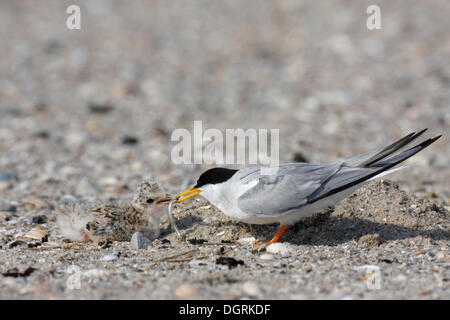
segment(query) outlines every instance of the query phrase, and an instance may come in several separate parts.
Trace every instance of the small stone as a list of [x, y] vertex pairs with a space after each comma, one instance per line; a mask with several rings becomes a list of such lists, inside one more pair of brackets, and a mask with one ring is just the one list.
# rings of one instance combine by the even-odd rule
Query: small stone
[[108, 254], [104, 256], [103, 256], [101, 260], [104, 261], [113, 261], [118, 259], [119, 258], [117, 254], [111, 253], [112, 254]]
[[380, 235], [378, 234], [369, 234], [364, 236], [363, 236], [358, 240], [358, 244], [361, 246], [365, 246], [372, 247], [379, 246], [381, 243]]
[[63, 205], [68, 205], [78, 203], [79, 201], [75, 196], [68, 194], [66, 194], [59, 199], [59, 203]]
[[229, 257], [220, 257], [216, 259], [216, 264], [225, 265], [227, 265], [229, 269], [231, 269], [238, 266], [239, 265], [245, 265], [243, 261], [241, 260], [236, 260], [235, 258]]
[[99, 130], [100, 126], [100, 121], [97, 120], [99, 119], [91, 118], [87, 120], [85, 124], [85, 127], [88, 132], [93, 133]]
[[256, 298], [261, 297], [262, 294], [260, 289], [257, 283], [253, 281], [246, 281], [242, 286], [242, 291], [247, 295], [252, 298]]
[[263, 260], [272, 260], [274, 258], [273, 255], [269, 254], [262, 254], [261, 256], [260, 254], [260, 259]]
[[197, 268], [206, 266], [211, 265], [211, 263], [205, 260], [192, 260], [187, 264], [192, 268]]
[[190, 239], [187, 241], [191, 244], [196, 245], [200, 245], [208, 241], [205, 241], [207, 240], [201, 239], [193, 238], [195, 239]]
[[17, 176], [11, 173], [0, 173], [0, 181], [7, 182], [14, 181], [12, 180], [17, 180]]
[[237, 240], [238, 243], [243, 245], [248, 244], [252, 244], [256, 239], [253, 237], [249, 237], [247, 238], [241, 238]]
[[32, 223], [37, 224], [45, 224], [47, 221], [47, 217], [44, 215], [37, 215], [39, 216], [34, 216], [32, 219]]
[[121, 143], [124, 145], [135, 145], [139, 143], [139, 139], [137, 137], [131, 136], [124, 136], [122, 139]]
[[6, 190], [11, 188], [12, 186], [12, 184], [10, 182], [6, 181], [1, 181], [0, 179], [0, 191], [2, 190]]
[[107, 104], [97, 104], [93, 103], [88, 106], [89, 112], [92, 114], [106, 114], [113, 110], [114, 109], [111, 105]]
[[293, 160], [294, 162], [305, 163], [309, 162], [309, 160], [300, 152], [295, 152], [293, 156]]
[[188, 284], [183, 284], [175, 289], [175, 296], [180, 299], [188, 299], [196, 297], [198, 295], [197, 291], [192, 285]]
[[40, 246], [42, 244], [39, 242], [29, 242], [28, 244], [27, 242], [27, 247], [30, 248], [36, 248]]
[[0, 199], [0, 211], [9, 211], [13, 212], [17, 210], [16, 209], [17, 207], [12, 203], [6, 200], [2, 199]]
[[292, 251], [293, 251], [291, 247], [287, 244], [278, 242], [275, 242], [266, 247], [266, 251], [269, 253], [275, 254], [279, 254], [282, 256], [287, 256], [291, 255]]
[[114, 177], [105, 177], [100, 180], [100, 183], [104, 186], [115, 186], [117, 185], [119, 181]]
[[443, 260], [447, 258], [447, 255], [443, 252], [438, 252], [435, 257], [436, 257], [436, 260]]
[[41, 139], [48, 139], [50, 137], [50, 133], [48, 131], [42, 130], [40, 131], [39, 131], [35, 133], [35, 137]]
[[132, 237], [130, 242], [131, 244], [132, 249], [137, 249], [135, 250], [141, 249], [145, 249], [150, 246], [152, 246], [152, 241], [145, 237], [142, 233], [139, 232], [135, 232]]
[[397, 282], [406, 282], [408, 280], [407, 276], [403, 274], [400, 274], [398, 275], [392, 279], [392, 281]]

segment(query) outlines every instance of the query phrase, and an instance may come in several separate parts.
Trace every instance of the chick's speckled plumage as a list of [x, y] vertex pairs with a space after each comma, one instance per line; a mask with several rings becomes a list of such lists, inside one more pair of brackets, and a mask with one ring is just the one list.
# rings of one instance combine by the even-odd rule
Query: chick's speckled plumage
[[90, 239], [96, 241], [129, 241], [135, 232], [140, 232], [150, 239], [158, 237], [161, 216], [164, 214], [164, 205], [170, 197], [166, 195], [161, 185], [158, 182], [152, 181], [141, 183], [134, 193], [132, 203], [104, 204], [75, 204], [68, 210], [66, 209], [63, 215], [58, 219], [61, 233], [65, 236], [73, 240], [85, 240]]

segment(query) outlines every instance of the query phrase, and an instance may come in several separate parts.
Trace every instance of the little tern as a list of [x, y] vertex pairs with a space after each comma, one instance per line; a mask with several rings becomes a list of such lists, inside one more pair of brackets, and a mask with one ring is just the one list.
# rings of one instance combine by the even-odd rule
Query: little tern
[[280, 164], [272, 175], [262, 174], [261, 169], [269, 167], [256, 165], [237, 170], [222, 168], [213, 168], [202, 173], [193, 187], [175, 196], [178, 203], [194, 197], [200, 194], [219, 209], [226, 215], [233, 219], [251, 224], [264, 224], [279, 223], [280, 227], [276, 235], [266, 245], [279, 241], [288, 228], [297, 221], [333, 206], [373, 179], [400, 169], [393, 167], [411, 157], [439, 139], [441, 135], [426, 140], [402, 152], [400, 150], [423, 134], [427, 129], [412, 133], [384, 148], [358, 155], [329, 164], [291, 163]]

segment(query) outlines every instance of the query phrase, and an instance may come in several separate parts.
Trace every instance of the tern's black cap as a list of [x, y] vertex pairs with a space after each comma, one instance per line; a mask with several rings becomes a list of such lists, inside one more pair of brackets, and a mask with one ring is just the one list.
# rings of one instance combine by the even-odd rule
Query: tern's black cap
[[210, 184], [215, 184], [224, 182], [231, 178], [238, 170], [223, 168], [217, 167], [219, 168], [213, 168], [208, 170], [201, 174], [194, 188], [199, 188], [205, 185]]

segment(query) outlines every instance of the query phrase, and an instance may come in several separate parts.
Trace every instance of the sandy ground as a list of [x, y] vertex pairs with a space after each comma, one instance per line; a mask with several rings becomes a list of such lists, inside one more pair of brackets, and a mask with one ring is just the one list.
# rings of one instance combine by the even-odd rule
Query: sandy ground
[[[449, 299], [449, 171], [450, 29], [448, 1], [381, 1], [382, 29], [373, 31], [366, 29], [366, 8], [371, 3], [364, 1], [187, 1], [177, 5], [162, 1], [79, 1], [82, 12], [82, 30], [68, 30], [65, 25], [67, 1], [43, 1], [38, 7], [34, 1], [0, 1], [0, 299], [134, 298], [145, 299], [199, 298], [335, 299]], [[177, 128], [192, 129], [194, 120], [202, 120], [204, 128], [272, 128], [280, 130], [280, 162], [303, 158], [310, 162], [328, 162], [383, 146], [411, 132], [428, 127], [431, 135], [444, 134], [435, 144], [408, 161], [409, 168], [364, 187], [330, 211], [298, 223], [288, 231], [281, 246], [261, 249], [242, 240], [251, 237], [268, 241], [276, 231], [276, 226], [252, 226], [232, 221], [204, 200], [177, 205], [174, 211], [183, 234], [192, 242], [180, 242], [164, 221], [162, 236], [147, 249], [133, 250], [128, 242], [115, 242], [109, 245], [67, 243], [59, 234], [54, 220], [63, 200], [72, 197], [81, 200], [128, 199], [139, 181], [150, 178], [157, 179], [171, 192], [183, 191], [208, 165], [175, 165], [171, 160], [171, 133]], [[48, 241], [57, 243], [60, 248], [46, 248], [40, 241], [17, 240], [15, 236], [38, 225], [49, 231]]]

